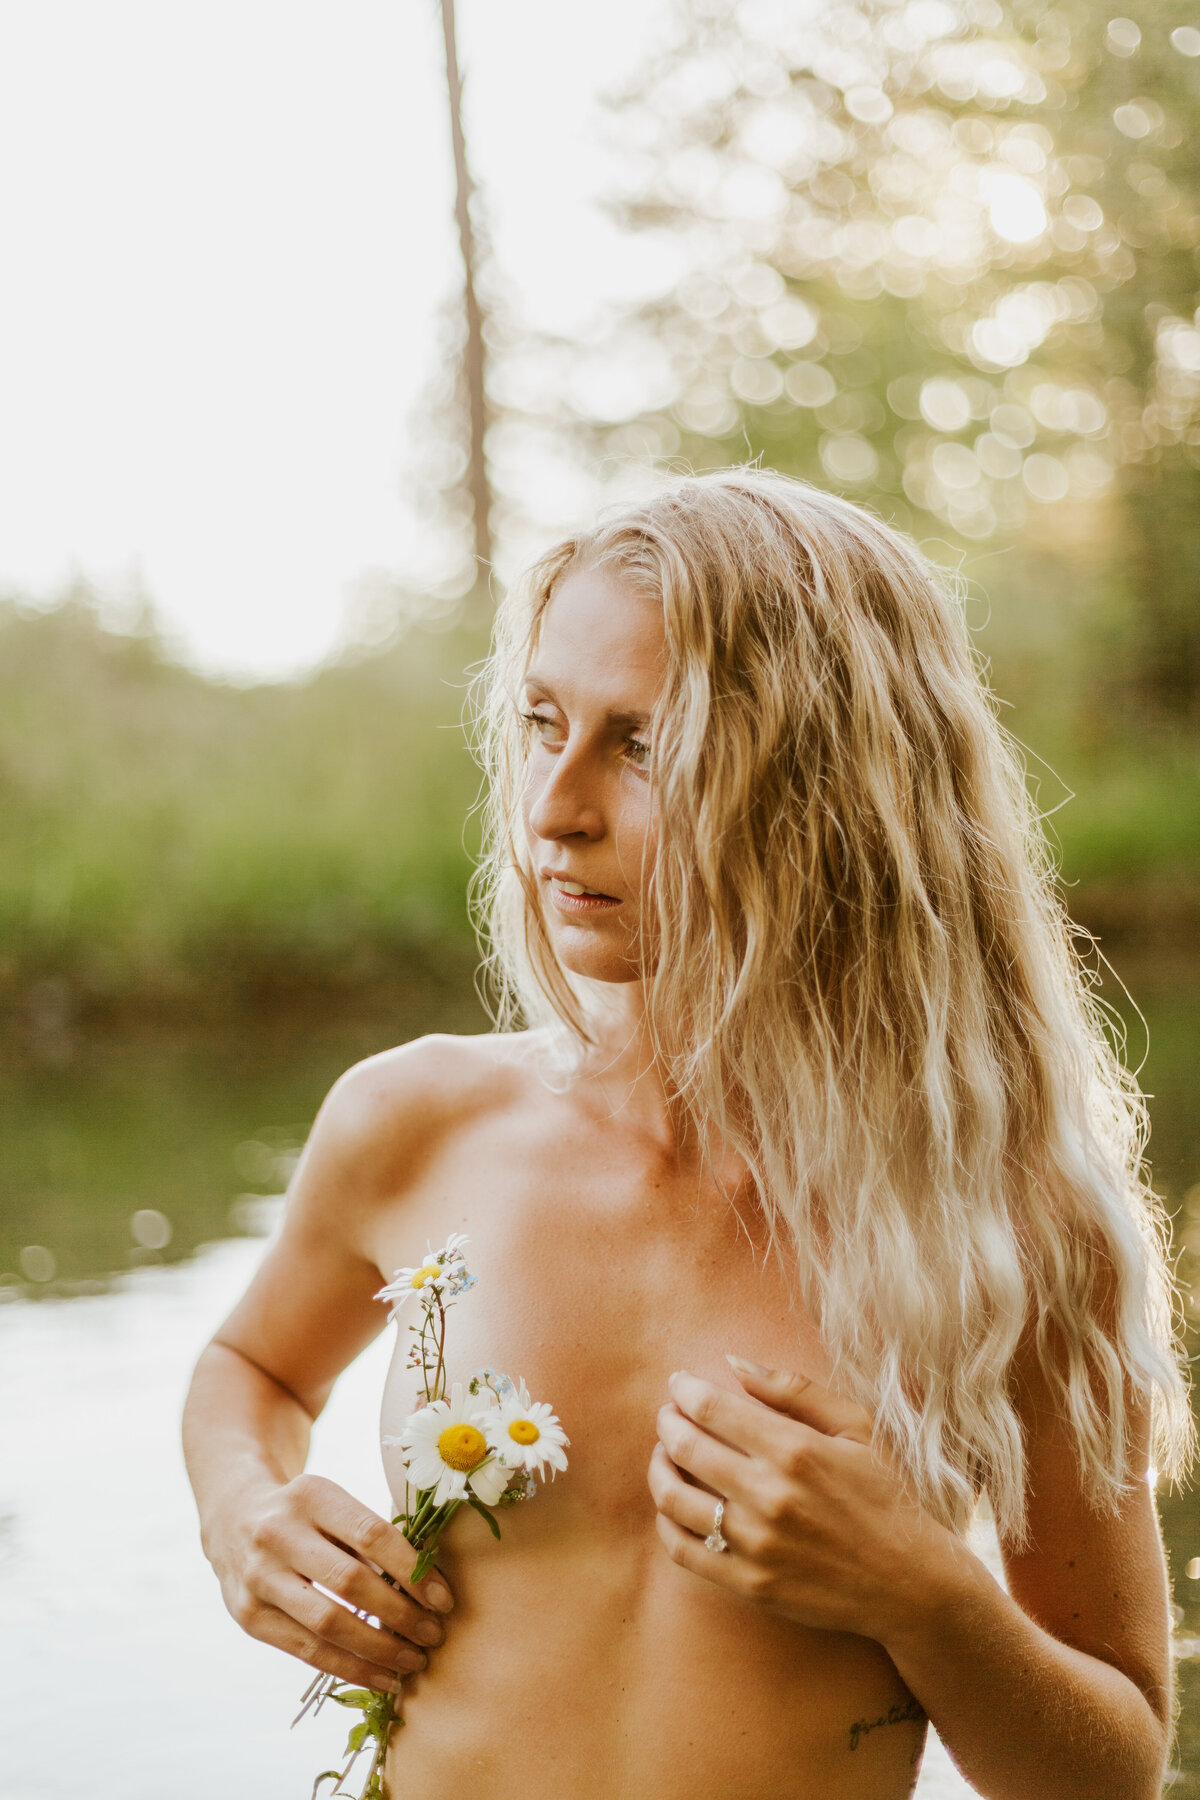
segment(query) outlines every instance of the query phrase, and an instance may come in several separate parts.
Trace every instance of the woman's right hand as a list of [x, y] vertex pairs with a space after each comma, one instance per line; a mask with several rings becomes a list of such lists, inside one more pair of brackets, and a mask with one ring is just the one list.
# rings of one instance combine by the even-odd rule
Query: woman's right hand
[[[283, 1650], [319, 1670], [356, 1685], [398, 1693], [402, 1677], [427, 1666], [426, 1649], [442, 1642], [445, 1630], [435, 1614], [449, 1612], [454, 1601], [442, 1578], [432, 1572], [415, 1588], [407, 1581], [418, 1555], [399, 1530], [329, 1480], [304, 1473], [283, 1485], [253, 1491], [208, 1549], [230, 1614], [251, 1636]], [[368, 1612], [380, 1621], [374, 1625], [347, 1608]], [[392, 1587], [380, 1570], [401, 1585]]]

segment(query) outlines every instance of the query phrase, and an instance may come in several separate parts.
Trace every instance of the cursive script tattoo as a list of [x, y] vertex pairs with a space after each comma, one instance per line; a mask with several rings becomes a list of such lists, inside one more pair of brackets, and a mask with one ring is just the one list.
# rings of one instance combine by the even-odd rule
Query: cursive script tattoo
[[903, 1704], [893, 1704], [885, 1714], [873, 1719], [859, 1719], [849, 1727], [849, 1749], [855, 1752], [863, 1738], [878, 1728], [908, 1722], [923, 1722], [926, 1717], [924, 1710], [913, 1697]]

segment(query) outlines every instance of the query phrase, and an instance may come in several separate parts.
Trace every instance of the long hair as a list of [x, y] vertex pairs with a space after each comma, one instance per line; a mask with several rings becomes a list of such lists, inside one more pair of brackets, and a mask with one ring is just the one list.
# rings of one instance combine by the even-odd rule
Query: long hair
[[833, 1356], [838, 1384], [873, 1411], [877, 1431], [935, 1514], [959, 1530], [986, 1488], [1002, 1531], [1019, 1542], [1025, 1529], [1023, 1446], [1014, 1390], [1014, 1354], [1028, 1336], [1070, 1426], [1089, 1502], [1114, 1507], [1129, 1487], [1130, 1397], [1151, 1404], [1157, 1466], [1178, 1473], [1190, 1448], [1190, 1417], [1175, 1339], [1165, 1219], [1143, 1169], [1146, 1120], [1140, 1092], [1113, 1052], [1063, 910], [1018, 752], [997, 721], [956, 597], [910, 541], [851, 503], [780, 475], [734, 470], [684, 479], [551, 550], [503, 602], [479, 713], [490, 786], [488, 842], [479, 885], [501, 997], [498, 1022], [554, 1023], [579, 1048], [589, 1041], [587, 986], [560, 968], [549, 942], [519, 808], [528, 745], [514, 699], [555, 585], [572, 567], [602, 568], [663, 608], [667, 674], [653, 723], [651, 775], [659, 821], [652, 885], [657, 922], [646, 986], [648, 1016], [665, 1080], [706, 1140], [723, 1139], [745, 1158], [771, 1230]]

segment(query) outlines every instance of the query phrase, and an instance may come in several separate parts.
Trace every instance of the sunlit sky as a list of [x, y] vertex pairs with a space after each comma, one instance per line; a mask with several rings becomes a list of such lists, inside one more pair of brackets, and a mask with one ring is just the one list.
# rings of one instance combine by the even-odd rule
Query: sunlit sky
[[[421, 524], [403, 491], [412, 407], [430, 373], [436, 313], [459, 279], [438, 0], [103, 0], [9, 0], [0, 9], [0, 515], [0, 589], [46, 599], [79, 574], [116, 598], [140, 585], [153, 597], [181, 650], [206, 669], [239, 674], [280, 674], [312, 663], [335, 643], [347, 594], [366, 569], [409, 570], [422, 560]], [[468, 84], [468, 126], [501, 268], [537, 323], [568, 329], [587, 320], [600, 297], [638, 292], [647, 270], [594, 204], [608, 167], [598, 131], [596, 95], [638, 62], [662, 16], [663, 0], [608, 0], [600, 9], [565, 0], [460, 0], [460, 53]]]

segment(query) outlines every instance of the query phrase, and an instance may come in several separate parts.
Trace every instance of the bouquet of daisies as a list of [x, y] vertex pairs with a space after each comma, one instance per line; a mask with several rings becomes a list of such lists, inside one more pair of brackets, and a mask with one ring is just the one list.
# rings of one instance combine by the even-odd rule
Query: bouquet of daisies
[[[418, 1552], [410, 1580], [418, 1583], [434, 1565], [441, 1536], [463, 1504], [481, 1515], [495, 1537], [502, 1535], [494, 1510], [534, 1496], [538, 1479], [566, 1468], [566, 1437], [549, 1404], [531, 1402], [525, 1384], [488, 1367], [478, 1371], [467, 1384], [454, 1383], [446, 1395], [446, 1315], [457, 1299], [475, 1285], [462, 1255], [466, 1237], [453, 1233], [440, 1251], [429, 1250], [424, 1263], [399, 1270], [375, 1298], [391, 1303], [394, 1319], [414, 1296], [419, 1310], [407, 1363], [420, 1372], [424, 1403], [408, 1417], [399, 1436], [384, 1436], [383, 1444], [400, 1447], [406, 1470], [405, 1509], [392, 1520]], [[340, 1795], [356, 1761], [370, 1745], [372, 1760], [359, 1800], [389, 1800], [383, 1772], [392, 1729], [403, 1722], [391, 1693], [358, 1688], [323, 1673], [308, 1687], [295, 1723], [329, 1699], [362, 1713], [348, 1735], [346, 1767], [322, 1772], [314, 1783], [313, 1800], [322, 1783], [331, 1780]]]

